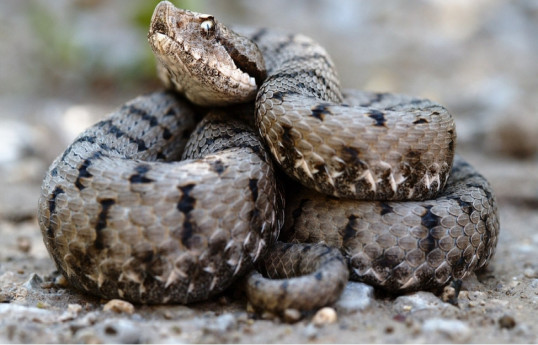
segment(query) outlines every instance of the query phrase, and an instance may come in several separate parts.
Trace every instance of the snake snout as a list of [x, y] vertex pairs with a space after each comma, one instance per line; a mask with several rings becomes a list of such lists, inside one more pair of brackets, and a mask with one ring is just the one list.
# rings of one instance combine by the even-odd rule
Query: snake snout
[[154, 34], [159, 33], [166, 35], [168, 35], [168, 28], [169, 26], [167, 22], [167, 18], [170, 18], [170, 13], [174, 6], [170, 2], [166, 1], [161, 1], [156, 7], [153, 13], [150, 26], [148, 37]]

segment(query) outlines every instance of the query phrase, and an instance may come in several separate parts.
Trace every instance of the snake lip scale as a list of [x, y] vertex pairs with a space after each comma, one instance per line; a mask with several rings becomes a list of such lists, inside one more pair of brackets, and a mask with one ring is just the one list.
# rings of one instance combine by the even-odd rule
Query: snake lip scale
[[78, 289], [105, 298], [120, 298], [137, 303], [189, 303], [211, 298], [242, 277], [247, 297], [255, 310], [282, 313], [285, 309], [310, 310], [336, 302], [348, 279], [358, 280], [395, 293], [440, 287], [486, 266], [494, 255], [500, 229], [495, 195], [486, 179], [454, 152], [456, 140], [455, 123], [446, 108], [429, 100], [402, 95], [341, 89], [333, 62], [323, 47], [304, 35], [250, 27], [228, 28], [212, 16], [175, 8], [165, 0], [156, 6], [147, 38], [156, 57], [158, 75], [169, 90], [143, 95], [125, 103], [108, 117], [87, 129], [52, 163], [44, 179], [38, 206], [38, 219], [46, 246], [60, 272]]

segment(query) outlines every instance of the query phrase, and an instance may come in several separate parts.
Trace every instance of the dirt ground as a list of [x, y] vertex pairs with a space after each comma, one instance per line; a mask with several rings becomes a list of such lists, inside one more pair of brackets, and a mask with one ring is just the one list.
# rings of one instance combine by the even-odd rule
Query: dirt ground
[[[84, 79], [105, 68], [98, 64], [87, 66], [58, 64], [59, 55], [36, 49], [40, 45], [30, 24], [31, 4], [45, 5], [46, 1], [5, 1], [0, 4], [0, 31], [16, 33], [0, 37], [0, 47], [13, 47], [0, 53], [1, 78], [0, 93], [0, 303], [0, 343], [261, 343], [538, 343], [538, 97], [538, 64], [538, 6], [533, 1], [419, 2], [394, 1], [390, 7], [374, 1], [335, 1], [337, 10], [320, 2], [274, 2], [275, 9], [288, 3], [288, 11], [265, 17], [269, 5], [261, 4], [256, 8], [245, 1], [201, 3], [199, 11], [223, 15], [226, 22], [275, 26], [305, 33], [321, 41], [332, 54], [345, 86], [430, 97], [447, 106], [456, 119], [458, 134], [457, 150], [489, 180], [496, 194], [500, 213], [501, 233], [495, 257], [486, 270], [465, 280], [456, 306], [446, 303], [430, 292], [419, 292], [402, 296], [388, 296], [364, 284], [351, 282], [333, 308], [336, 318], [329, 311], [308, 315], [294, 323], [260, 317], [247, 311], [246, 302], [234, 288], [211, 301], [185, 306], [134, 306], [100, 300], [69, 288], [57, 274], [44, 245], [36, 219], [36, 208], [42, 176], [53, 158], [64, 150], [77, 133], [127, 100], [159, 85], [153, 80], [138, 88], [115, 85], [115, 81], [123, 77], [111, 74], [114, 66], [95, 79]], [[82, 13], [76, 21], [69, 21], [73, 34], [83, 43], [93, 41], [82, 33], [100, 34], [94, 24], [107, 19], [121, 30], [120, 16], [113, 16], [123, 5], [86, 1], [70, 2], [57, 0], [53, 20], [58, 23], [66, 21], [70, 13]], [[138, 40], [147, 49], [143, 32], [132, 39], [109, 38], [129, 53]], [[85, 61], [95, 57], [82, 54], [77, 59]], [[121, 54], [115, 55], [122, 67], [125, 63]]]

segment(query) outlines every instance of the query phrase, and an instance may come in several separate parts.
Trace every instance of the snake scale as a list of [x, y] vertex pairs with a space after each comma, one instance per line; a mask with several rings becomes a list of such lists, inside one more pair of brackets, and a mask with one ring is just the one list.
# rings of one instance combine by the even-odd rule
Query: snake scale
[[249, 301], [259, 310], [312, 309], [335, 302], [350, 277], [394, 292], [436, 288], [486, 265], [494, 253], [500, 228], [494, 195], [486, 179], [454, 152], [456, 136], [454, 121], [444, 107], [428, 100], [399, 95], [340, 89], [333, 62], [323, 48], [304, 35], [282, 33], [268, 29], [240, 28], [233, 31], [208, 15], [178, 9], [166, 1], [157, 4], [147, 37], [158, 61], [158, 74], [171, 91], [161, 91], [139, 97], [124, 104], [110, 116], [83, 132], [51, 165], [42, 185], [38, 216], [45, 244], [59, 270], [77, 289], [106, 298], [120, 298], [139, 303], [191, 303], [218, 294], [243, 275]]

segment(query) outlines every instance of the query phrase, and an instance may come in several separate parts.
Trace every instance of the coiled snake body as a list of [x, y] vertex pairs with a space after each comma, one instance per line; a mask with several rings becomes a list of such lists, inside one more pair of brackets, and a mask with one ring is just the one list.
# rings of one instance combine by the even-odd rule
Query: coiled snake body
[[[39, 221], [46, 245], [60, 271], [79, 289], [108, 298], [122, 298], [139, 303], [194, 302], [221, 292], [235, 280], [249, 271], [246, 290], [250, 301], [258, 308], [279, 311], [289, 308], [310, 309], [336, 301], [349, 276], [394, 292], [439, 287], [486, 265], [494, 254], [499, 228], [495, 199], [487, 181], [459, 157], [454, 160], [455, 126], [447, 109], [431, 101], [391, 94], [350, 91], [342, 95], [333, 65], [324, 49], [305, 36], [283, 34], [264, 29], [241, 28], [242, 37], [216, 21], [212, 16], [177, 9], [164, 1], [155, 8], [148, 38], [158, 61], [160, 78], [171, 88], [182, 93], [193, 103], [214, 108], [196, 127], [203, 110], [167, 91], [138, 97], [80, 135], [70, 147], [53, 162], [44, 180], [39, 205]], [[276, 165], [292, 178], [284, 207], [283, 183], [277, 181]], [[271, 280], [251, 270], [254, 262], [266, 277], [290, 279]], [[247, 103], [241, 107], [227, 107], [236, 103]], [[248, 105], [255, 96], [255, 106]]]

